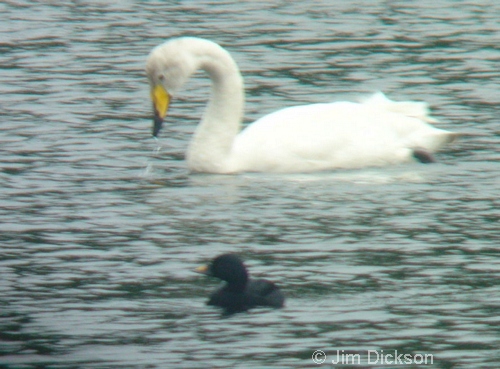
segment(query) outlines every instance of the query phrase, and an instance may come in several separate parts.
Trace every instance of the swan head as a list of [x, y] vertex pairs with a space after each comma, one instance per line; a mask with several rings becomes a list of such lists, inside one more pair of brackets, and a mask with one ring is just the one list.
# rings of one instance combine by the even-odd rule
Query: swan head
[[161, 129], [165, 117], [166, 117], [171, 98], [185, 83], [189, 77], [197, 68], [196, 62], [186, 44], [189, 44], [188, 38], [181, 38], [168, 41], [154, 48], [149, 55], [146, 64], [146, 71], [150, 86], [151, 99], [153, 104], [154, 114], [153, 136], [156, 137]]

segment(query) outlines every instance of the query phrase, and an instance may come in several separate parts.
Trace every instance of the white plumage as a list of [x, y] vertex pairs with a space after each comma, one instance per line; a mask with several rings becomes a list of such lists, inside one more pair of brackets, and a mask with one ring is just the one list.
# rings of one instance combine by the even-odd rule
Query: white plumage
[[[244, 98], [242, 77], [235, 62], [225, 50], [213, 42], [197, 38], [177, 38], [158, 46], [149, 55], [146, 68], [153, 94], [158, 85], [169, 96], [176, 93], [198, 68], [207, 72], [212, 82], [211, 96], [205, 112], [189, 146], [186, 158], [190, 169], [197, 172], [222, 173], [255, 172], [306, 172], [388, 165], [415, 161], [415, 152], [431, 154], [455, 138], [456, 134], [433, 127], [429, 124], [436, 121], [428, 115], [427, 103], [418, 102], [393, 102], [379, 92], [362, 103], [344, 102], [322, 103], [284, 108], [261, 118], [240, 132]], [[155, 136], [159, 130], [168, 106], [168, 97], [165, 109], [158, 108], [159, 100], [153, 96], [156, 112]]]

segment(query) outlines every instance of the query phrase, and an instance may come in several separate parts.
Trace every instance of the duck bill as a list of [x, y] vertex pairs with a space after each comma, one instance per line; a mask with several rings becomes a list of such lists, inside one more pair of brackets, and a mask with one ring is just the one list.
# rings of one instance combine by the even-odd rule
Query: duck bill
[[197, 267], [194, 271], [197, 273], [208, 275], [209, 273], [209, 269], [208, 265], [205, 265]]
[[165, 117], [166, 117], [170, 102], [171, 99], [169, 94], [164, 87], [160, 85], [155, 85], [151, 90], [151, 97], [153, 104], [154, 113], [153, 134], [154, 137], [157, 137], [162, 127], [163, 122]]

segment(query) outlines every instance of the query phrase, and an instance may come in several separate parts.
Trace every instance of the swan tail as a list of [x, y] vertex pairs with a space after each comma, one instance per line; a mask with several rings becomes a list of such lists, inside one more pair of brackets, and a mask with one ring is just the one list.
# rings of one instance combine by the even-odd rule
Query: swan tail
[[460, 135], [455, 133], [442, 130], [437, 130], [436, 128], [432, 135], [428, 135], [422, 142], [422, 146], [415, 146], [411, 149], [411, 153], [414, 159], [421, 163], [427, 164], [436, 162], [433, 153], [437, 151], [442, 147], [456, 140]]
[[436, 123], [439, 121], [430, 115], [429, 105], [425, 102], [408, 101], [396, 102], [389, 99], [381, 92], [377, 92], [364, 101], [363, 100], [363, 104], [370, 106], [382, 107], [388, 111], [405, 115], [406, 116], [417, 118], [428, 123]]
[[435, 152], [444, 146], [451, 143], [455, 141], [459, 135], [455, 133], [444, 130], [438, 129], [434, 129], [433, 131], [426, 134], [419, 140], [416, 141], [421, 143], [420, 145], [416, 145], [416, 147], [428, 150], [431, 152]]

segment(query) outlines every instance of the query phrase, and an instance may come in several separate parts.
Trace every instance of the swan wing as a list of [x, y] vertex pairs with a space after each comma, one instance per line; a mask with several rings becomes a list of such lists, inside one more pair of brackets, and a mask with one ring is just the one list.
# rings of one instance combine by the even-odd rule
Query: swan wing
[[413, 149], [420, 148], [433, 152], [450, 140], [451, 133], [433, 127], [424, 121], [427, 116], [424, 105], [410, 102], [402, 103], [395, 103], [388, 100], [384, 102], [371, 99], [364, 103], [340, 102], [324, 104], [316, 104], [286, 108], [265, 116], [249, 126], [236, 137], [233, 147], [233, 167], [235, 171], [305, 172], [338, 168], [356, 168], [368, 166], [378, 166], [411, 161]]

